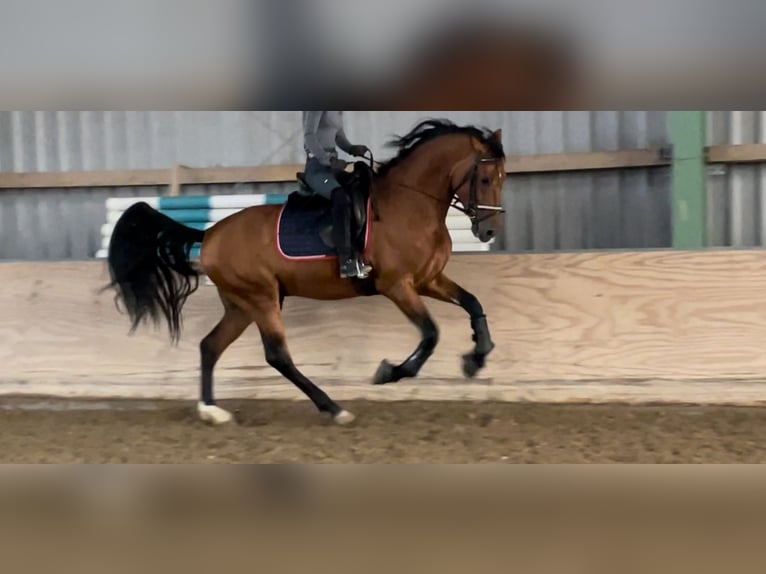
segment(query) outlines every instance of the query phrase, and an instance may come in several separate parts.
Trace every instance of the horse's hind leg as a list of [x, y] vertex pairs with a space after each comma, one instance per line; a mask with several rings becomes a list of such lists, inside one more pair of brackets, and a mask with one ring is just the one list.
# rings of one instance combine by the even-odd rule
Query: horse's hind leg
[[263, 343], [266, 359], [269, 364], [294, 384], [312, 401], [319, 411], [329, 413], [338, 424], [349, 424], [355, 419], [354, 415], [343, 409], [336, 403], [323, 391], [299, 371], [294, 364], [288, 350], [281, 314], [279, 301], [265, 298], [259, 298], [253, 301], [253, 315], [260, 332]]
[[219, 292], [225, 309], [224, 316], [214, 328], [200, 343], [201, 374], [201, 394], [198, 406], [198, 414], [203, 421], [215, 424], [223, 424], [231, 421], [232, 415], [227, 411], [215, 405], [213, 390], [213, 370], [218, 360], [227, 347], [231, 345], [241, 335], [252, 321], [246, 312], [232, 303]]
[[383, 294], [393, 301], [399, 308], [421, 332], [421, 341], [413, 353], [399, 365], [394, 365], [383, 359], [373, 379], [373, 384], [383, 384], [396, 382], [404, 378], [416, 377], [423, 366], [433, 353], [438, 343], [439, 337], [438, 327], [431, 317], [423, 301], [410, 283], [402, 283]]

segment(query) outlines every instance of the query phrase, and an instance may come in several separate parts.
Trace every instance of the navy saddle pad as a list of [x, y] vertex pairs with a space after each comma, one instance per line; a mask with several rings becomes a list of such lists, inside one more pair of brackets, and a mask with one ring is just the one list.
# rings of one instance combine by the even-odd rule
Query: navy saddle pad
[[[315, 196], [306, 196], [297, 192], [292, 192], [288, 197], [286, 204], [281, 212], [277, 226], [277, 239], [279, 248], [283, 256], [290, 258], [308, 258], [331, 257], [337, 256], [334, 248], [327, 245], [321, 238], [321, 234], [332, 225], [331, 202], [321, 197]], [[366, 242], [367, 232], [366, 224], [362, 232]], [[369, 225], [369, 215], [367, 219]]]

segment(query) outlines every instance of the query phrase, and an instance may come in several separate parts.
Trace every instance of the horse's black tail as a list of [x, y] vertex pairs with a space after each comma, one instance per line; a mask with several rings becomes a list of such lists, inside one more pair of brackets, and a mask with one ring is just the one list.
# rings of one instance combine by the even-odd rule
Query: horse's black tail
[[194, 244], [203, 241], [205, 232], [185, 226], [160, 213], [143, 201], [131, 206], [120, 217], [115, 225], [109, 245], [108, 264], [111, 280], [106, 289], [113, 288], [116, 292], [115, 301], [123, 304], [131, 320], [130, 334], [134, 333], [140, 323], [150, 318], [156, 326], [163, 315], [167, 323], [172, 341], [178, 343], [182, 323], [181, 312], [186, 299], [198, 288], [200, 271], [194, 268], [190, 260], [190, 253]]

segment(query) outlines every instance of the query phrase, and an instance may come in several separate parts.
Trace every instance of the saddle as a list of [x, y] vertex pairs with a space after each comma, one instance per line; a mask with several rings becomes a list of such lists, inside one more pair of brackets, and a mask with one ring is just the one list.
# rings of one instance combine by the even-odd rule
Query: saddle
[[[352, 173], [344, 172], [338, 172], [336, 176], [340, 184], [348, 191], [351, 201], [351, 241], [355, 248], [360, 251], [364, 249], [368, 219], [368, 206], [370, 199], [370, 184], [372, 180], [372, 172], [369, 165], [364, 162], [354, 162]], [[295, 211], [306, 211], [319, 212], [323, 215], [321, 224], [318, 230], [322, 242], [329, 248], [336, 248], [332, 239], [332, 220], [331, 216], [332, 202], [313, 192], [305, 177], [305, 172], [298, 172], [296, 176], [300, 187], [298, 191], [289, 195], [286, 208]]]

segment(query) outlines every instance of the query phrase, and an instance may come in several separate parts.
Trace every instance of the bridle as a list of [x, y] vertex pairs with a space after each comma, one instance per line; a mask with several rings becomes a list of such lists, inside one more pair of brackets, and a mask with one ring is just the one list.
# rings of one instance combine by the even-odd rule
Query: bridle
[[[483, 205], [478, 203], [478, 165], [490, 163], [496, 164], [502, 160], [492, 157], [484, 157], [476, 155], [472, 163], [471, 167], [457, 186], [451, 187], [450, 206], [454, 208], [468, 216], [474, 226], [491, 217], [496, 213], [505, 213], [505, 209], [500, 206]], [[458, 193], [461, 188], [470, 182], [469, 197], [468, 206], [464, 205], [460, 199]], [[490, 212], [482, 216], [478, 214], [483, 211]]]
[[[480, 156], [476, 154], [473, 159], [471, 167], [465, 174], [460, 183], [453, 187], [450, 183], [450, 197], [447, 201], [450, 207], [459, 211], [468, 216], [474, 228], [483, 221], [490, 218], [496, 213], [503, 213], [507, 211], [501, 206], [482, 205], [478, 203], [478, 165], [490, 163], [496, 164], [503, 160], [490, 156]], [[413, 186], [395, 181], [395, 185], [409, 189], [440, 203], [446, 203], [443, 199], [435, 197]], [[464, 205], [458, 194], [459, 190], [470, 182], [468, 206]], [[370, 166], [372, 170], [375, 162], [370, 151]], [[491, 212], [482, 216], [478, 215], [481, 211]], [[450, 182], [452, 178], [450, 173]]]

